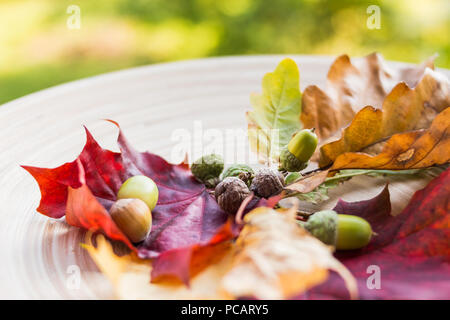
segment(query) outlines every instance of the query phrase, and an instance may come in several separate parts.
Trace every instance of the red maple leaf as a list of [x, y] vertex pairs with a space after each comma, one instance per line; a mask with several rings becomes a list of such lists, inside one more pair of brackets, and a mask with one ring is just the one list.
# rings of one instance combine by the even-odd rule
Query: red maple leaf
[[[234, 233], [223, 233], [222, 229], [228, 218], [227, 214], [221, 210], [214, 199], [208, 192], [204, 185], [194, 179], [187, 164], [172, 165], [156, 154], [137, 152], [131, 147], [120, 130], [118, 143], [122, 152], [118, 153], [102, 149], [86, 128], [87, 142], [77, 160], [52, 169], [23, 166], [37, 180], [41, 193], [41, 200], [37, 211], [52, 218], [65, 217], [68, 224], [88, 230], [102, 232], [110, 238], [124, 242], [142, 258], [158, 258], [171, 257], [170, 250], [187, 250], [191, 247], [199, 248], [207, 245], [211, 242], [216, 243], [218, 239], [224, 241], [233, 237]], [[145, 241], [137, 246], [133, 245], [114, 223], [107, 211], [117, 198], [116, 195], [123, 182], [128, 178], [138, 174], [143, 174], [153, 179], [159, 188], [159, 197], [157, 205], [152, 212], [152, 230]], [[177, 268], [170, 267], [179, 278], [187, 282], [186, 273], [190, 263], [189, 258], [183, 261], [158, 261], [159, 265], [180, 264]]]
[[[450, 299], [450, 167], [438, 177], [433, 180], [423, 189], [416, 192], [405, 209], [397, 217], [390, 216], [390, 206], [389, 193], [387, 187], [376, 197], [370, 200], [351, 203], [340, 200], [334, 209], [339, 213], [344, 213], [358, 215], [368, 220], [376, 234], [368, 246], [362, 249], [348, 252], [338, 252], [336, 255], [354, 275], [358, 283], [359, 295], [361, 299]], [[302, 298], [321, 299], [349, 299], [348, 294], [342, 281], [337, 275], [332, 274], [326, 282], [313, 289]]]

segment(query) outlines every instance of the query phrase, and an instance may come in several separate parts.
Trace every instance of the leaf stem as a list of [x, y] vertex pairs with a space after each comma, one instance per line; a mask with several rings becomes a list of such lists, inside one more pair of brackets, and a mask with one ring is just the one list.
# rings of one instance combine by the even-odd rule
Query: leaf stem
[[[326, 184], [324, 183], [342, 180], [346, 180], [353, 177], [362, 175], [366, 175], [374, 173], [378, 174], [382, 174], [391, 175], [395, 172], [398, 171], [400, 175], [402, 172], [406, 174], [410, 174], [414, 172], [420, 171], [420, 169], [393, 170], [385, 170], [369, 169], [363, 170], [365, 169], [356, 169], [346, 173], [345, 174], [341, 174], [337, 173], [335, 176], [326, 178], [322, 183], [321, 185]], [[294, 197], [301, 194], [305, 194], [306, 193], [297, 192], [293, 192], [295, 193], [287, 194], [286, 197]], [[316, 169], [315, 171], [320, 171]]]

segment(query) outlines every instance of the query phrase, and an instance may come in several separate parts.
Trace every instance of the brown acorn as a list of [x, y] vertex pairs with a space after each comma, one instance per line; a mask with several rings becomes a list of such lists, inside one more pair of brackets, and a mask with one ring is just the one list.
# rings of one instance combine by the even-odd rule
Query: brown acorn
[[139, 199], [120, 199], [114, 203], [110, 210], [110, 214], [114, 222], [119, 228], [133, 243], [137, 243], [143, 241], [147, 236], [151, 228], [152, 222], [152, 218], [150, 210], [146, 203]]
[[240, 179], [236, 177], [227, 177], [215, 187], [215, 194], [216, 200], [220, 207], [226, 212], [231, 214], [235, 214], [238, 210], [242, 202], [246, 198], [250, 195], [250, 191], [247, 186], [245, 182]]
[[279, 171], [268, 168], [263, 168], [258, 171], [255, 176], [250, 187], [250, 190], [260, 197], [267, 198], [279, 194], [283, 189], [285, 184], [284, 177]]

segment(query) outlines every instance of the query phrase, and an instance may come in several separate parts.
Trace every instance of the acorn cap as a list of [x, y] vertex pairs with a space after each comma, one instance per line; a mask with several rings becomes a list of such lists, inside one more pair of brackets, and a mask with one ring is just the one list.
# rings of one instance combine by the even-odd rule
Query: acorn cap
[[242, 180], [248, 185], [246, 186], [250, 186], [252, 181], [254, 177], [254, 173], [253, 169], [249, 166], [245, 164], [234, 164], [227, 168], [222, 174], [222, 179], [224, 179], [228, 177], [237, 177]]
[[194, 162], [191, 167], [191, 171], [195, 178], [201, 182], [205, 183], [207, 181], [211, 179], [218, 178], [222, 172], [224, 168], [224, 163], [223, 159], [220, 155], [214, 154], [210, 154], [201, 157]]
[[330, 245], [335, 245], [337, 240], [338, 222], [338, 215], [335, 211], [331, 210], [324, 210], [315, 213], [309, 217], [307, 221], [304, 226], [311, 234], [320, 240], [324, 243]]
[[306, 168], [308, 164], [308, 162], [303, 162], [297, 159], [288, 149], [288, 147], [284, 147], [281, 152], [280, 155], [280, 160], [281, 168], [289, 172], [298, 172]]

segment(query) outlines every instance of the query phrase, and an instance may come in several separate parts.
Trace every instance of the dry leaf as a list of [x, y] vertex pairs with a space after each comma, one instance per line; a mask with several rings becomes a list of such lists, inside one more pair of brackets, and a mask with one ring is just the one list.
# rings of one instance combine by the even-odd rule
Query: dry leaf
[[426, 168], [431, 166], [444, 164], [450, 162], [450, 107], [440, 113], [433, 121], [429, 129], [413, 131], [394, 135], [387, 141], [381, 153], [375, 156], [362, 153], [345, 153], [337, 157], [330, 170], [353, 169], [385, 169], [394, 170], [409, 169]]
[[327, 279], [329, 269], [334, 270], [342, 276], [352, 296], [356, 297], [356, 288], [354, 278], [332, 254], [332, 249], [313, 237], [305, 230], [297, 225], [294, 218], [295, 214], [295, 209], [283, 213], [267, 208], [260, 207], [247, 214], [244, 219], [246, 223], [236, 242], [236, 254], [233, 259], [232, 266], [223, 279], [223, 289], [233, 297], [248, 297], [262, 299], [287, 299], [303, 292]]
[[304, 193], [310, 192], [323, 183], [328, 176], [339, 170], [350, 169], [401, 170], [427, 168], [433, 166], [446, 164], [450, 162], [450, 107], [440, 113], [433, 121], [429, 129], [425, 130], [419, 130], [393, 135], [385, 144], [381, 152], [377, 155], [373, 156], [359, 152], [349, 152], [339, 155], [330, 168], [326, 170], [316, 172], [309, 176], [307, 176], [288, 186], [286, 189], [297, 192]]
[[97, 249], [89, 241], [85, 247], [102, 272], [109, 278], [114, 286], [116, 297], [126, 299], [229, 299], [247, 297], [279, 299], [293, 297], [326, 280], [330, 269], [336, 271], [343, 277], [352, 296], [356, 297], [356, 284], [351, 274], [333, 257], [332, 249], [313, 237], [295, 222], [294, 211], [281, 213], [268, 208], [260, 207], [245, 215], [245, 225], [236, 243], [222, 242], [213, 250], [202, 254], [200, 259], [193, 259], [207, 265], [192, 278], [188, 288], [178, 281], [168, 278], [155, 283], [150, 283], [151, 262], [138, 259], [135, 253], [119, 257], [115, 254], [111, 245], [100, 234], [97, 238]]
[[[231, 263], [232, 254], [231, 250], [224, 250], [225, 255], [220, 255], [219, 261], [212, 261], [211, 265], [192, 279], [188, 288], [178, 281], [172, 281], [169, 279], [155, 283], [150, 283], [150, 275], [152, 268], [149, 260], [141, 260], [133, 253], [119, 257], [115, 254], [111, 245], [102, 235], [96, 237], [97, 247], [94, 247], [90, 241], [84, 246], [87, 250], [101, 271], [111, 282], [114, 289], [115, 297], [119, 299], [150, 299], [154, 300], [169, 299], [222, 299], [226, 297], [220, 293], [219, 289], [221, 277], [225, 274]], [[230, 245], [228, 242], [228, 249]]]
[[322, 171], [303, 177], [294, 183], [286, 187], [286, 189], [292, 191], [302, 193], [306, 193], [310, 192], [314, 190], [325, 181], [330, 171], [326, 170]]
[[82, 247], [87, 250], [89, 254], [103, 274], [110, 280], [113, 285], [116, 285], [120, 280], [121, 275], [128, 269], [130, 265], [134, 264], [137, 266], [141, 266], [147, 269], [150, 261], [139, 259], [134, 252], [123, 256], [118, 256], [115, 254], [111, 243], [106, 240], [104, 236], [100, 234], [96, 236], [96, 248], [91, 241], [92, 233], [88, 232], [86, 239], [86, 243], [82, 243]]
[[[327, 83], [325, 92], [316, 86], [308, 86], [303, 93], [301, 119], [305, 127], [310, 128], [315, 127], [317, 133], [321, 140], [326, 139], [333, 135], [341, 128], [347, 125], [362, 108], [369, 105], [386, 111], [385, 119], [389, 122], [384, 122], [385, 128], [390, 134], [410, 129], [425, 128], [434, 115], [450, 104], [448, 79], [437, 72], [433, 71], [434, 56], [419, 66], [393, 69], [388, 67], [381, 56], [376, 52], [353, 62], [345, 55], [337, 58], [330, 68], [327, 78]], [[390, 104], [389, 108], [386, 104]]]
[[415, 89], [410, 89], [404, 82], [400, 83], [388, 94], [383, 103], [381, 110], [368, 106], [359, 111], [355, 116], [348, 127], [344, 129], [339, 140], [323, 145], [320, 150], [320, 159], [319, 163], [322, 167], [327, 165], [334, 161], [341, 154], [348, 152], [353, 152], [362, 150], [367, 147], [374, 144], [395, 134], [408, 131], [428, 128], [435, 116], [440, 112], [450, 105], [450, 97], [448, 80], [439, 74], [427, 68], [423, 77], [418, 84]]

